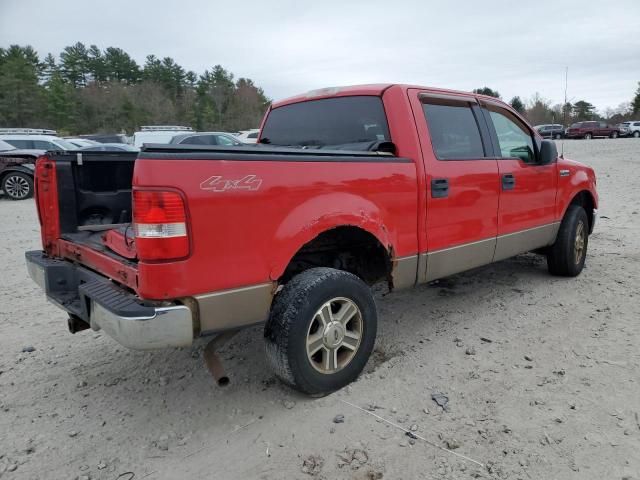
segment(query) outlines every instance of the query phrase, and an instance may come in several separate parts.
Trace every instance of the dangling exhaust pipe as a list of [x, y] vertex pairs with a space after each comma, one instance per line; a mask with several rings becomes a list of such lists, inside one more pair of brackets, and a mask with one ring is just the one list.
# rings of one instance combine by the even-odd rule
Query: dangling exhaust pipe
[[203, 352], [205, 363], [212, 376], [213, 376], [218, 386], [222, 387], [226, 386], [231, 382], [227, 375], [220, 359], [216, 352], [221, 347], [239, 331], [237, 330], [220, 333], [212, 340], [208, 343]]

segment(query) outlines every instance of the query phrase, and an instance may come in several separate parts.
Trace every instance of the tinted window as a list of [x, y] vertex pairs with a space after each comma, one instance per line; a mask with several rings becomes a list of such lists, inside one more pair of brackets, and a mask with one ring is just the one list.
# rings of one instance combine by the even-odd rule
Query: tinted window
[[6, 139], [5, 141], [10, 144], [19, 149], [31, 149], [35, 147], [33, 147], [33, 143], [31, 140], [13, 139]]
[[226, 145], [224, 146], [234, 145], [237, 143], [230, 138], [222, 135], [218, 135], [216, 140], [218, 145]]
[[181, 144], [198, 145], [206, 145], [210, 144], [206, 141], [206, 136], [190, 136], [180, 141]]
[[633, 126], [640, 126], [640, 122], [635, 122], [634, 121]]
[[600, 125], [599, 123], [600, 128], [607, 128], [607, 123], [605, 122], [600, 122]]
[[253, 139], [257, 139], [258, 135], [258, 132], [254, 132], [247, 135], [247, 138]]
[[535, 151], [532, 137], [529, 131], [523, 123], [508, 111], [499, 109], [493, 110], [489, 112], [497, 136], [500, 150], [500, 156], [503, 158], [519, 158], [525, 162], [530, 163], [535, 163]]
[[429, 128], [432, 144], [437, 158], [441, 160], [454, 159], [476, 159], [485, 157], [479, 129], [472, 109], [467, 105], [448, 105], [424, 103], [423, 107]]
[[33, 143], [34, 147], [33, 148], [45, 150], [57, 150], [57, 147], [53, 144], [51, 142], [39, 140], [34, 140]]
[[[263, 142], [275, 145], [306, 146], [310, 147], [366, 150], [376, 141], [390, 141], [386, 118], [381, 99], [373, 96], [350, 96], [308, 101], [275, 108], [268, 115], [261, 137]], [[258, 133], [247, 136], [255, 139]]]
[[209, 145], [216, 145], [218, 144], [217, 140], [217, 136], [213, 135], [201, 135], [203, 136], [199, 136], [199, 138], [202, 143], [202, 144]]

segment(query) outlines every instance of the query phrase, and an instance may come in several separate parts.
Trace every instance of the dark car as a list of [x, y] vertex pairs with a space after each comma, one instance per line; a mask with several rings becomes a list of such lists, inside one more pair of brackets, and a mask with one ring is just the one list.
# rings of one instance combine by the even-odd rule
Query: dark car
[[128, 144], [118, 143], [102, 143], [102, 144], [81, 148], [80, 151], [91, 152], [98, 152], [102, 151], [107, 152], [120, 152], [124, 151], [129, 152], [137, 152], [140, 150]]
[[547, 124], [543, 125], [538, 125], [534, 127], [540, 134], [543, 138], [560, 139], [564, 137], [564, 133], [565, 127], [559, 124]]
[[0, 187], [3, 191], [6, 197], [12, 200], [20, 200], [32, 197], [34, 192], [33, 184], [34, 174], [34, 164], [37, 157], [44, 154], [46, 150], [32, 149], [19, 149], [0, 139]]
[[180, 134], [173, 137], [169, 143], [174, 144], [201, 145], [240, 146], [245, 144], [232, 135], [224, 132], [192, 132], [190, 133]]
[[595, 137], [604, 137], [617, 138], [620, 132], [617, 127], [613, 126], [601, 121], [585, 121], [572, 124], [565, 132], [565, 138], [578, 138], [591, 139]]

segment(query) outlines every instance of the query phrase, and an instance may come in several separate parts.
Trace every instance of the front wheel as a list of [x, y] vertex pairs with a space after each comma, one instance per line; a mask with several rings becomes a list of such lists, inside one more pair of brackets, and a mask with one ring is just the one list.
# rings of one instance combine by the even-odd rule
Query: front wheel
[[293, 388], [311, 395], [324, 395], [341, 388], [355, 380], [363, 369], [374, 347], [377, 328], [377, 316], [375, 303], [370, 289], [359, 277], [347, 272], [329, 268], [314, 268], [305, 271], [290, 280], [276, 297], [264, 332], [265, 346], [268, 362], [278, 377]]
[[640, 138], [640, 131], [634, 131], [633, 136], [635, 138]]
[[579, 275], [584, 267], [587, 252], [589, 227], [587, 215], [585, 211], [581, 206], [575, 205], [570, 205], [561, 223], [555, 243], [548, 248], [547, 259], [548, 269], [551, 274], [561, 276], [567, 276], [571, 277]]
[[587, 133], [584, 135], [584, 139], [585, 139], [589, 140], [593, 138], [591, 133]]
[[560, 140], [562, 138], [561, 134], [556, 134], [555, 137], [556, 140]]
[[615, 131], [610, 134], [610, 138], [614, 139], [618, 137], [618, 132], [615, 132]]
[[2, 189], [7, 197], [12, 200], [21, 200], [33, 197], [34, 185], [33, 178], [26, 173], [18, 172], [9, 172], [4, 178], [2, 182]]

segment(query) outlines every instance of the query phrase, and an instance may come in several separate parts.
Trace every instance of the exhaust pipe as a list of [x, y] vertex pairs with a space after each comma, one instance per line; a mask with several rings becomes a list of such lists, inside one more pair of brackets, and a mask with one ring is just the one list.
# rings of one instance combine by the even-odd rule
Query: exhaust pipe
[[231, 382], [227, 375], [220, 359], [216, 352], [220, 348], [237, 333], [237, 330], [221, 333], [208, 343], [203, 352], [205, 363], [212, 376], [213, 376], [218, 386], [222, 387], [226, 386]]

